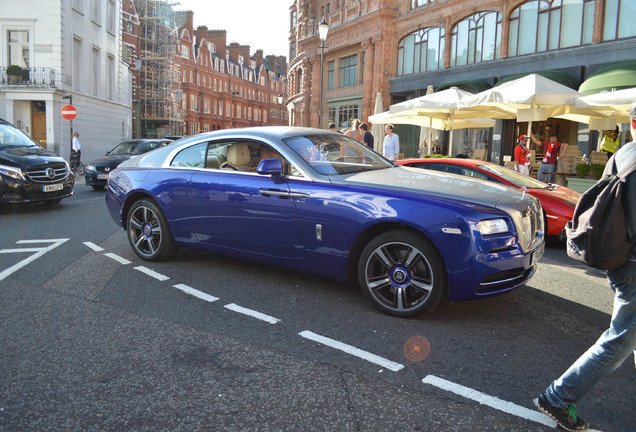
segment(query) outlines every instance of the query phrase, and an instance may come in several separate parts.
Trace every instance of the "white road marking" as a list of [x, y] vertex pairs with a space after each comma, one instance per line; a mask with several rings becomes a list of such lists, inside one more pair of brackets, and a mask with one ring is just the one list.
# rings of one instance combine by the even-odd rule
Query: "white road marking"
[[104, 249], [95, 244], [91, 242], [84, 242], [83, 244], [85, 245], [94, 251], [99, 252], [103, 251]]
[[239, 306], [233, 303], [225, 305], [225, 309], [226, 308], [233, 311], [239, 313], [267, 322], [271, 324], [276, 324], [281, 320], [271, 316], [249, 309]]
[[170, 277], [163, 275], [143, 266], [138, 266], [133, 268], [143, 273], [160, 281], [165, 281], [170, 279]]
[[421, 381], [426, 384], [430, 384], [439, 388], [456, 394], [479, 403], [504, 412], [510, 414], [554, 428], [558, 427], [555, 421], [538, 411], [528, 409], [520, 406], [477, 391], [432, 375], [428, 375]]
[[304, 331], [298, 334], [305, 338], [328, 346], [339, 350], [375, 364], [377, 364], [390, 370], [396, 372], [404, 368], [404, 365], [396, 363], [373, 354], [335, 340], [314, 333], [310, 331]]
[[185, 293], [211, 303], [220, 299], [203, 292], [199, 291], [184, 284], [178, 284], [173, 286]]
[[105, 253], [104, 255], [124, 265], [131, 264], [132, 262], [128, 260], [113, 253]]
[[16, 242], [16, 244], [48, 243], [52, 243], [50, 246], [42, 248], [27, 248], [5, 249], [0, 250], [0, 253], [4, 254], [15, 253], [22, 253], [35, 252], [34, 254], [10, 267], [0, 272], [0, 281], [47, 253], [69, 240], [70, 239], [42, 239], [40, 240], [21, 240]]

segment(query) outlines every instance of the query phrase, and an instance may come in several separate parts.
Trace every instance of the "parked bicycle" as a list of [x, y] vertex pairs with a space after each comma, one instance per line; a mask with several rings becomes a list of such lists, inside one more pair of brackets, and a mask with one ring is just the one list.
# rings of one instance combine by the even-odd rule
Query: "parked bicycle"
[[74, 176], [80, 175], [81, 176], [85, 174], [85, 169], [84, 164], [80, 161], [80, 156], [77, 152], [73, 152], [70, 165], [71, 172], [72, 172]]

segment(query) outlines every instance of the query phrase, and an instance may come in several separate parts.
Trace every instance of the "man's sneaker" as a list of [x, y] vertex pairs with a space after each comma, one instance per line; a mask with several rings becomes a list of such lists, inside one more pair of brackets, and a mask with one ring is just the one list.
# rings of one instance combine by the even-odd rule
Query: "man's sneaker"
[[560, 427], [568, 431], [583, 431], [588, 429], [588, 423], [582, 418], [577, 416], [576, 408], [575, 405], [570, 405], [560, 408], [555, 407], [550, 404], [545, 394], [541, 394], [539, 397], [534, 399], [533, 402], [537, 409], [557, 422]]

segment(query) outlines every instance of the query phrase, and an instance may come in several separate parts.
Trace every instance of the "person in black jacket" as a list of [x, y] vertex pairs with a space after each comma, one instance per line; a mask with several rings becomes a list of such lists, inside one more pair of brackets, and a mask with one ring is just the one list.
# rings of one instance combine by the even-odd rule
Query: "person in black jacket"
[[[606, 271], [610, 287], [615, 294], [614, 307], [609, 328], [601, 335], [597, 342], [575, 361], [563, 375], [549, 385], [546, 391], [533, 401], [539, 410], [553, 419], [563, 428], [570, 431], [587, 430], [587, 422], [582, 418], [577, 416], [575, 403], [588, 393], [596, 383], [616, 369], [633, 353], [636, 361], [636, 246], [633, 247], [626, 263], [617, 269]], [[632, 173], [624, 179], [627, 183], [627, 200], [624, 204], [626, 225], [629, 238], [633, 239], [636, 234], [636, 173]], [[625, 145], [614, 154], [606, 166], [604, 175], [616, 174], [626, 168], [636, 160], [636, 140]], [[632, 139], [636, 139], [636, 102], [631, 106], [630, 117]]]
[[361, 123], [359, 127], [359, 131], [363, 136], [363, 143], [372, 149], [374, 148], [374, 138], [372, 134], [368, 131], [368, 125], [365, 123]]

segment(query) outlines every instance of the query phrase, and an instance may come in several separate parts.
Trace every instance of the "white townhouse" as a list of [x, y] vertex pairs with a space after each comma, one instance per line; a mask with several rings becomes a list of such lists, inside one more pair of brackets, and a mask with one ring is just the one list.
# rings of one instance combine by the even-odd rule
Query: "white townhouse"
[[62, 118], [61, 108], [71, 101], [78, 113], [72, 123], [73, 131], [79, 133], [82, 146], [82, 160], [86, 162], [101, 155], [121, 141], [132, 136], [132, 76], [123, 57], [127, 51], [122, 45], [122, 0], [0, 0], [0, 117], [14, 124], [42, 145], [68, 159], [70, 151], [70, 132], [71, 122]]

